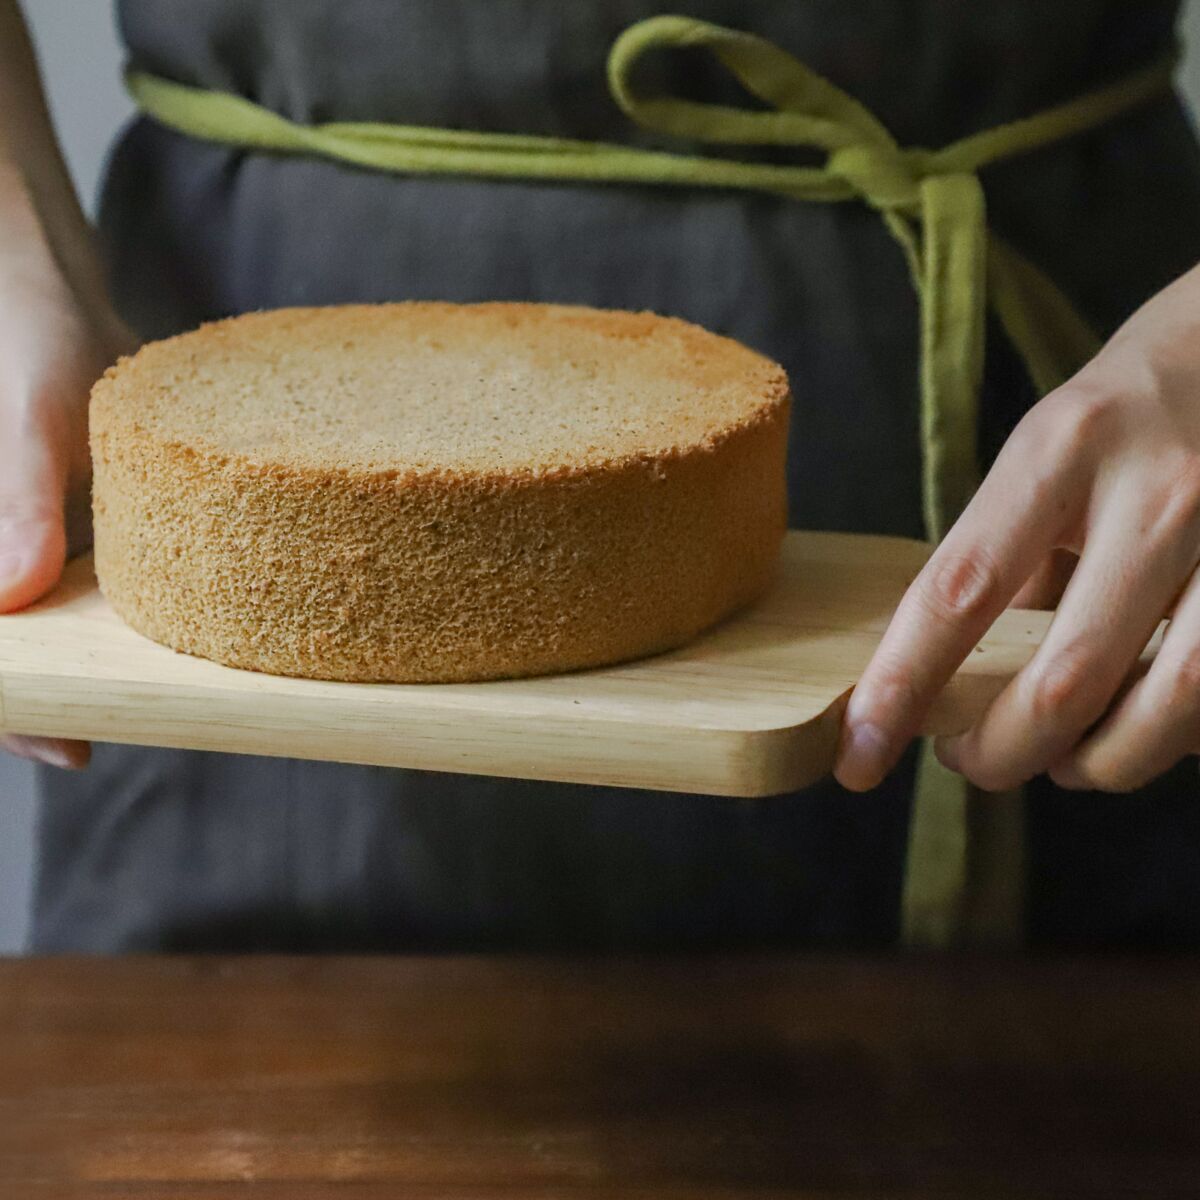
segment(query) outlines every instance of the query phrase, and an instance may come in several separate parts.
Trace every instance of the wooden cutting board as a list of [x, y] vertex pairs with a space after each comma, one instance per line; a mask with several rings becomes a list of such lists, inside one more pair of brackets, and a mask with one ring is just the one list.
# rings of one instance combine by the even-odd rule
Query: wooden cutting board
[[[803, 787], [830, 771], [843, 704], [899, 599], [928, 553], [924, 544], [903, 539], [791, 531], [786, 540], [777, 584], [761, 602], [683, 649], [630, 664], [542, 678], [473, 684], [397, 685], [320, 682], [241, 671], [173, 652], [134, 633], [114, 614], [96, 588], [90, 557], [71, 563], [56, 593], [27, 611], [0, 617], [0, 730], [108, 741], [739, 796], [764, 796]], [[1048, 625], [1051, 613], [1008, 610], [942, 694], [926, 732], [960, 732], [1030, 656]]]

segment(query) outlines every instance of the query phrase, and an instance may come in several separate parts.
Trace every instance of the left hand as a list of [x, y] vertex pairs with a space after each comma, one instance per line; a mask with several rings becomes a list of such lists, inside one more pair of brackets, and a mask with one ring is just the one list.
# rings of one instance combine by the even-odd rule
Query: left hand
[[[88, 263], [86, 277], [79, 262], [91, 248], [82, 242], [75, 245], [75, 277], [62, 266], [71, 257], [66, 249], [56, 249], [53, 214], [42, 214], [24, 177], [0, 160], [0, 615], [23, 608], [46, 594], [57, 582], [68, 552], [81, 550], [90, 540], [88, 401], [91, 384], [120, 353], [131, 352], [137, 342], [101, 294], [99, 265]], [[0, 749], [60, 767], [81, 767], [88, 761], [88, 744], [69, 739], [0, 734]]]
[[[1200, 347], [1200, 268], [1196, 268], [1144, 304], [1079, 374], [1035, 405], [1010, 436], [975, 496], [910, 587], [848, 703], [835, 772], [841, 784], [857, 792], [876, 786], [894, 766], [942, 688], [1005, 606], [1033, 606], [1065, 585], [1049, 632], [1029, 663], [1013, 678], [969, 732], [936, 741], [940, 761], [987, 791], [1005, 791], [1046, 770], [1061, 787], [1122, 791], [1136, 789], [1200, 748]], [[1162, 617], [1172, 618], [1150, 671], [1130, 682], [1135, 663]]]

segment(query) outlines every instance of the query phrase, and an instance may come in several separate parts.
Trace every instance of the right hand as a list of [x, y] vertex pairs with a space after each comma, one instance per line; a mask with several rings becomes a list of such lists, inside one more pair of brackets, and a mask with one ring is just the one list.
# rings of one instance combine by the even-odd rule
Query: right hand
[[[91, 385], [118, 356], [136, 348], [136, 340], [94, 288], [80, 288], [72, 283], [19, 175], [0, 166], [0, 614], [32, 604], [56, 584], [67, 556], [90, 545], [90, 462], [87, 433], [87, 406]], [[89, 744], [66, 739], [0, 735], [0, 748], [56, 766], [81, 767], [88, 761]]]

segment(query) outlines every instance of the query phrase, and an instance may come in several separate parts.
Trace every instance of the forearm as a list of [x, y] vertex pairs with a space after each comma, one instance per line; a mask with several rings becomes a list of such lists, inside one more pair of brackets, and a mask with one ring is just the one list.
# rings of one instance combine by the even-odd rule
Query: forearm
[[91, 230], [79, 204], [53, 130], [28, 33], [16, 0], [0, 0], [0, 271], [52, 269], [60, 273], [80, 304], [97, 320], [106, 321], [108, 309], [100, 263]]

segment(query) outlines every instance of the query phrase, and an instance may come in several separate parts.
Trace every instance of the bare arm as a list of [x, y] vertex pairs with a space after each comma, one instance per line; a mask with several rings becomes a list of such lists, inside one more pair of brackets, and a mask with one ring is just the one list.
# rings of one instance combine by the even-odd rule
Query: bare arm
[[[51, 588], [61, 572], [67, 548], [66, 513], [71, 510], [85, 512], [88, 483], [87, 398], [91, 383], [134, 340], [110, 308], [93, 236], [73, 190], [49, 118], [26, 28], [15, 0], [0, 0], [0, 614], [29, 604]], [[77, 765], [86, 759], [86, 746], [61, 740], [0, 738], [3, 747], [59, 765]]]
[[11, 218], [14, 208], [24, 209], [26, 219], [37, 223], [43, 253], [48, 252], [80, 301], [88, 305], [97, 319], [108, 320], [111, 316], [91, 230], [77, 200], [52, 127], [26, 26], [15, 0], [0, 0], [0, 167], [4, 175], [3, 212]]

